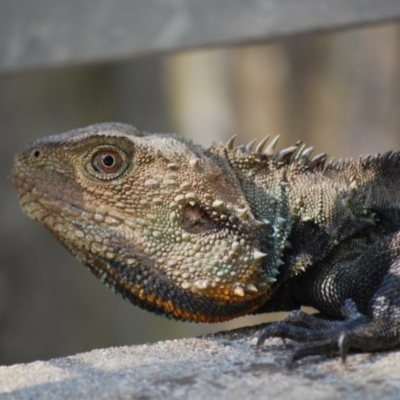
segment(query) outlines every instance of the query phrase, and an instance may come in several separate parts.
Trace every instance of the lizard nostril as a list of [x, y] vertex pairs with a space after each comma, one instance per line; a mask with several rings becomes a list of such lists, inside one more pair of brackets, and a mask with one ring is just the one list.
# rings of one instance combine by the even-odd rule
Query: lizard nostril
[[32, 158], [35, 158], [36, 159], [40, 157], [41, 153], [41, 151], [37, 149], [35, 151], [34, 149], [31, 153]]

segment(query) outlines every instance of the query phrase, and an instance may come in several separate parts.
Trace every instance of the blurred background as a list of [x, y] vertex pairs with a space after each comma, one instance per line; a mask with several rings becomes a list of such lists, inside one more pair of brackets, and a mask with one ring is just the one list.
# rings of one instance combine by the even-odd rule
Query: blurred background
[[35, 138], [105, 121], [115, 121], [133, 124], [142, 130], [153, 132], [176, 132], [205, 146], [228, 139], [231, 135], [238, 134], [238, 144], [267, 135], [281, 134], [280, 147], [290, 145], [300, 139], [315, 147], [315, 153], [326, 152], [336, 158], [400, 149], [400, 28], [395, 23], [328, 34], [308, 35], [267, 44], [194, 51], [159, 57], [148, 57], [110, 64], [4, 75], [0, 79], [0, 364], [8, 364], [68, 355], [101, 347], [137, 344], [201, 334], [282, 317], [274, 315], [239, 319], [230, 323], [210, 325], [176, 322], [152, 315], [118, 298], [99, 282], [50, 236], [44, 228], [25, 217], [20, 210], [10, 174], [14, 154]]

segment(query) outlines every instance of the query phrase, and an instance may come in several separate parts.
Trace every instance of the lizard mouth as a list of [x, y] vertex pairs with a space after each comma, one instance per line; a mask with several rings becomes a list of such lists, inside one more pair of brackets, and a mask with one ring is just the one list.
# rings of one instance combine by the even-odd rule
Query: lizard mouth
[[250, 313], [260, 307], [260, 297], [266, 294], [262, 292], [253, 293], [245, 298], [230, 299], [230, 301], [223, 301], [219, 298], [201, 293], [197, 293], [182, 289], [162, 274], [156, 273], [150, 264], [147, 257], [137, 253], [137, 265], [133, 268], [129, 265], [117, 261], [100, 258], [88, 265], [93, 273], [108, 287], [115, 293], [131, 303], [154, 313], [179, 320], [210, 323], [221, 322]]
[[[51, 230], [56, 228], [56, 226], [52, 226], [55, 220], [61, 219], [65, 225], [69, 218], [74, 215], [76, 217], [84, 212], [89, 212], [78, 205], [78, 203], [71, 203], [65, 199], [61, 192], [46, 190], [44, 188], [34, 184], [34, 181], [24, 180], [19, 177], [14, 175], [14, 182], [17, 182], [18, 190], [18, 194], [20, 205], [23, 210], [28, 217], [36, 221], [43, 223], [47, 228]], [[75, 217], [74, 222], [78, 224], [79, 219]], [[61, 230], [66, 230], [66, 226], [58, 228]]]

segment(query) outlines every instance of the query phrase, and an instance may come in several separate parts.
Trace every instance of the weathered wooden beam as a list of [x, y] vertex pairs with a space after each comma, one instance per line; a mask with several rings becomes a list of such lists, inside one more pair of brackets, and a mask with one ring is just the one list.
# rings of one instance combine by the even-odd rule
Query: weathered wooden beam
[[269, 40], [286, 36], [316, 31], [324, 31], [400, 18], [400, 0], [392, 0], [217, 0], [67, 0], [0, 0], [0, 72], [12, 72], [18, 70], [110, 61], [127, 58], [204, 46], [227, 45], [249, 42]]

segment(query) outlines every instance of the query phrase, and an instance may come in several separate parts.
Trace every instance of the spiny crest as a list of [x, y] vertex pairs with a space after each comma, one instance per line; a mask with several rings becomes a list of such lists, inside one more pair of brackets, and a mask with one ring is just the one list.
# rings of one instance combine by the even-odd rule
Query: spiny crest
[[275, 152], [275, 148], [280, 137], [278, 134], [267, 146], [266, 145], [270, 137], [268, 136], [261, 140], [254, 150], [252, 150], [256, 140], [251, 141], [246, 145], [239, 146], [235, 148], [234, 143], [236, 135], [229, 139], [225, 146], [229, 150], [236, 150], [242, 153], [246, 153], [260, 155], [264, 155], [272, 158], [282, 165], [297, 164], [313, 170], [318, 169], [322, 170], [324, 168], [327, 157], [326, 153], [322, 153], [310, 158], [310, 156], [314, 149], [313, 147], [304, 148], [306, 147], [300, 140], [293, 145]]
[[367, 167], [388, 162], [398, 163], [400, 160], [400, 152], [398, 152], [388, 151], [383, 154], [381, 156], [381, 154], [361, 156], [360, 157], [358, 161], [359, 165], [364, 166], [362, 167]]
[[356, 167], [367, 168], [373, 168], [382, 165], [387, 162], [396, 163], [400, 163], [400, 152], [387, 151], [383, 154], [378, 153], [373, 155], [369, 154], [370, 155], [360, 156], [357, 161], [350, 157], [351, 158], [340, 159], [336, 160], [332, 158], [326, 168], [332, 170], [338, 171], [342, 170], [347, 169], [352, 166]]
[[310, 157], [314, 149], [312, 146], [306, 148], [305, 144], [299, 141], [293, 145], [278, 151], [274, 151], [280, 136], [278, 135], [267, 145], [270, 136], [265, 137], [253, 150], [255, 140], [250, 141], [247, 145], [235, 147], [234, 144], [236, 138], [236, 134], [225, 145], [226, 149], [235, 150], [244, 153], [259, 155], [264, 155], [273, 159], [281, 165], [297, 165], [305, 167], [308, 170], [333, 170], [338, 171], [347, 169], [351, 166], [366, 168], [372, 168], [387, 162], [400, 162], [400, 152], [394, 152], [390, 151], [380, 154], [362, 156], [356, 161], [352, 158], [339, 159], [331, 158], [327, 164], [326, 163], [328, 157], [326, 153], [321, 153], [314, 156]]

